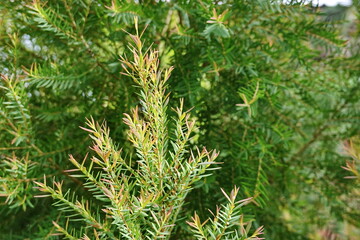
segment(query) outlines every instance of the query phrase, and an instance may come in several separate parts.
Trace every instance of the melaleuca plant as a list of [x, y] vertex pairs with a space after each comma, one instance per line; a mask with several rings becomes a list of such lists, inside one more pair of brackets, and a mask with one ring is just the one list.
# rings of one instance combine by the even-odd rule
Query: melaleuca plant
[[[62, 183], [63, 189], [73, 189], [87, 200], [91, 192], [81, 181], [64, 170], [73, 168], [67, 154], [72, 153], [75, 159], [80, 159], [88, 152], [87, 132], [73, 130], [91, 116], [101, 123], [105, 118], [113, 141], [119, 144], [125, 154], [121, 155], [134, 170], [140, 167], [131, 142], [126, 140], [129, 130], [119, 116], [124, 112], [130, 113], [137, 100], [136, 89], [130, 77], [118, 74], [122, 68], [118, 56], [131, 53], [127, 47], [129, 37], [122, 29], [135, 34], [133, 15], [138, 17], [141, 28], [148, 24], [150, 28], [141, 36], [145, 46], [154, 41], [159, 51], [159, 60], [162, 67], [175, 66], [167, 83], [174, 100], [168, 103], [168, 110], [177, 107], [178, 99], [183, 98], [183, 109], [195, 108], [191, 115], [200, 131], [194, 127], [192, 140], [187, 148], [196, 152], [195, 146], [205, 145], [210, 149], [222, 149], [216, 160], [223, 163], [221, 171], [213, 171], [213, 175], [194, 183], [194, 189], [187, 196], [173, 233], [179, 239], [191, 239], [189, 227], [185, 222], [195, 212], [203, 220], [213, 216], [205, 209], [213, 209], [214, 203], [226, 200], [219, 187], [229, 194], [235, 185], [239, 187], [239, 198], [252, 197], [253, 204], [244, 206], [241, 211], [254, 213], [256, 221], [251, 224], [256, 227], [266, 225], [266, 238], [291, 240], [319, 238], [319, 232], [330, 229], [341, 236], [358, 236], [347, 231], [349, 223], [359, 228], [359, 217], [348, 204], [345, 196], [356, 188], [354, 181], [343, 177], [355, 175], [341, 168], [345, 163], [345, 156], [339, 153], [339, 143], [358, 135], [360, 130], [359, 93], [359, 1], [353, 1], [353, 7], [320, 8], [301, 0], [284, 1], [264, 0], [207, 0], [197, 1], [173, 0], [166, 1], [144, 0], [134, 1], [112, 0], [32, 0], [28, 1], [0, 1], [0, 71], [4, 78], [0, 83], [0, 203], [0, 239], [49, 239], [54, 231], [53, 220], [63, 227], [66, 223], [49, 198], [32, 198], [37, 191], [32, 181], [42, 181], [44, 174], [48, 183], [54, 177]], [[177, 112], [167, 111], [168, 149], [173, 149], [175, 122], [169, 119]], [[103, 218], [99, 200], [93, 198], [89, 206]], [[334, 16], [347, 15], [348, 23], [330, 21]], [[138, 112], [139, 119], [144, 119], [144, 108], [140, 106]], [[82, 224], [73, 222], [68, 227], [77, 228]], [[100, 167], [95, 164], [93, 169], [97, 175]], [[88, 168], [90, 159], [83, 164]]]
[[[190, 149], [189, 143], [196, 126], [189, 113], [183, 110], [183, 101], [180, 101], [180, 106], [174, 109], [175, 116], [172, 120], [173, 126], [169, 128], [169, 119], [167, 113], [169, 97], [165, 90], [166, 82], [170, 76], [172, 68], [160, 70], [158, 52], [151, 49], [144, 50], [140, 35], [136, 26], [136, 35], [129, 34], [134, 44], [129, 46], [133, 55], [133, 60], [121, 59], [125, 75], [130, 76], [140, 88], [140, 106], [133, 109], [131, 115], [125, 114], [123, 121], [129, 127], [128, 134], [128, 139], [133, 145], [136, 151], [136, 156], [127, 159], [109, 136], [109, 129], [105, 123], [101, 124], [96, 123], [92, 118], [87, 121], [87, 126], [82, 128], [89, 133], [93, 141], [92, 149], [95, 155], [80, 162], [70, 155], [70, 160], [76, 169], [66, 170], [74, 177], [85, 178], [84, 188], [93, 194], [93, 201], [78, 197], [70, 190], [63, 190], [63, 183], [55, 181], [52, 186], [48, 185], [45, 177], [43, 182], [36, 182], [40, 191], [46, 193], [37, 197], [45, 197], [50, 196], [57, 201], [55, 205], [65, 212], [71, 212], [68, 216], [75, 216], [86, 224], [83, 229], [70, 229], [68, 225], [63, 227], [54, 221], [55, 228], [68, 239], [76, 239], [80, 237], [88, 239], [169, 239], [178, 219], [179, 214], [184, 204], [186, 197], [194, 184], [207, 175], [206, 170], [210, 170], [210, 166], [217, 164], [215, 160], [218, 154], [215, 150], [209, 151], [205, 148]], [[218, 208], [211, 223], [203, 229], [203, 225], [196, 214], [189, 224], [193, 229], [194, 237], [200, 239], [257, 239], [262, 232], [262, 228], [257, 229], [254, 233], [250, 234], [243, 221], [241, 206], [248, 203], [250, 199], [237, 202], [236, 197], [239, 189], [235, 188], [229, 196], [224, 192], [228, 202], [222, 209]], [[169, 131], [173, 131], [170, 138]]]
[[358, 136], [354, 137], [353, 137], [344, 143], [344, 149], [346, 154], [352, 157], [352, 161], [348, 160], [347, 162], [346, 160], [346, 166], [341, 167], [350, 173], [350, 176], [346, 176], [345, 178], [350, 179], [356, 179], [359, 183], [360, 179], [359, 167], [360, 155], [360, 139]]
[[237, 239], [248, 240], [252, 239], [256, 240], [265, 239], [258, 237], [262, 234], [263, 227], [258, 228], [250, 235], [248, 234], [252, 224], [245, 223], [242, 213], [241, 215], [241, 207], [247, 203], [252, 198], [236, 201], [236, 197], [238, 193], [239, 189], [235, 187], [228, 196], [222, 189], [222, 191], [228, 201], [228, 204], [222, 206], [222, 208], [217, 207], [215, 214], [213, 212], [214, 219], [208, 219], [204, 222], [200, 222], [200, 217], [195, 213], [192, 221], [186, 222], [192, 227], [192, 231], [197, 239], [233, 239], [233, 240]]
[[4, 75], [1, 75], [4, 85], [0, 87], [4, 94], [4, 98], [2, 102], [0, 99], [0, 124], [4, 126], [0, 129], [3, 133], [4, 139], [11, 143], [10, 147], [1, 147], [1, 150], [17, 150], [17, 153], [13, 152], [8, 155], [4, 155], [0, 154], [1, 163], [0, 166], [0, 196], [5, 198], [5, 203], [9, 205], [12, 208], [20, 207], [24, 210], [26, 210], [27, 206], [33, 206], [31, 202], [33, 193], [32, 188], [32, 184], [31, 173], [34, 167], [34, 163], [29, 158], [32, 149], [37, 148], [36, 147], [31, 139], [32, 131], [32, 124], [30, 118], [29, 111], [26, 105], [28, 100], [24, 88], [24, 83], [20, 81], [15, 75], [8, 77]]

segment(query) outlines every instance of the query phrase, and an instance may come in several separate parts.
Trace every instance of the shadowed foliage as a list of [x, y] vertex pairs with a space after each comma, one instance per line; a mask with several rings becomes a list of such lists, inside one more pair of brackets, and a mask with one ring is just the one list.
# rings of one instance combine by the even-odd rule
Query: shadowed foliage
[[[319, 8], [301, 1], [252, 0], [140, 1], [106, 0], [34, 0], [30, 1], [3, 1], [0, 5], [0, 153], [1, 239], [63, 239], [61, 233], [89, 239], [110, 239], [127, 237], [131, 228], [135, 239], [163, 237], [177, 239], [232, 239], [251, 238], [251, 233], [261, 233], [267, 239], [327, 239], [335, 235], [338, 239], [355, 239], [359, 233], [358, 180], [346, 176], [356, 176], [359, 163], [353, 150], [358, 145], [359, 125], [359, 1], [354, 1], [351, 7]], [[34, 197], [41, 195], [39, 189], [56, 199]], [[94, 142], [87, 159], [82, 161], [89, 151], [90, 138]], [[78, 130], [88, 118], [86, 131]], [[208, 168], [222, 168], [210, 172], [204, 170]], [[215, 159], [221, 165], [212, 165]], [[247, 204], [235, 200], [236, 196]], [[137, 31], [147, 28], [142, 34]]]

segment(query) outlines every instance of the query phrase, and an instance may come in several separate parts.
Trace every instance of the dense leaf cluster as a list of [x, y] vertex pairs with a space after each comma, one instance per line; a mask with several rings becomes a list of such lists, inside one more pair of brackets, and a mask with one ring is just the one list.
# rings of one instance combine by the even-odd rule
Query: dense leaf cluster
[[[140, 190], [140, 184], [135, 182], [136, 170], [161, 175], [143, 181], [144, 194], [158, 188], [181, 190], [174, 179], [162, 179], [162, 169], [178, 169], [186, 158], [176, 161], [181, 154], [188, 155], [206, 146], [220, 151], [217, 161], [222, 162], [221, 169], [198, 181], [188, 180], [189, 188], [172, 200], [156, 199], [183, 208], [171, 222], [176, 224], [160, 234], [173, 234], [174, 239], [189, 239], [191, 230], [200, 239], [212, 239], [213, 235], [223, 233], [217, 222], [226, 220], [232, 210], [237, 216], [229, 222], [232, 230], [238, 226], [234, 222], [249, 222], [238, 214], [252, 214], [256, 221], [230, 236], [237, 240], [237, 235], [264, 226], [266, 239], [309, 239], [333, 235], [345, 240], [358, 235], [360, 212], [356, 196], [359, 185], [352, 179], [343, 179], [349, 175], [341, 166], [351, 170], [356, 169], [358, 162], [345, 162], [349, 159], [342, 146], [359, 134], [360, 77], [358, 0], [349, 8], [317, 8], [299, 1], [243, 0], [162, 1], [148, 0], [133, 1], [113, 0], [35, 0], [31, 1], [3, 1], [0, 5], [0, 71], [2, 75], [0, 86], [0, 194], [2, 202], [0, 232], [0, 239], [49, 239], [59, 229], [81, 228], [82, 224], [65, 220], [67, 215], [53, 207], [51, 198], [33, 198], [40, 193], [34, 182], [39, 182], [40, 188], [59, 200], [62, 193], [88, 225], [83, 231], [92, 234], [112, 238], [111, 222], [105, 215], [112, 216], [117, 225], [120, 221], [112, 208], [102, 212], [102, 201], [112, 199], [99, 184], [116, 187], [114, 193], [120, 192], [122, 184], [127, 184], [129, 194]], [[165, 85], [148, 85], [132, 75], [141, 64], [128, 44], [137, 36], [134, 21], [139, 18], [139, 29], [147, 28], [142, 37], [142, 49], [155, 48], [158, 68], [175, 67], [167, 83], [173, 98], [184, 98], [180, 108], [164, 92]], [[104, 140], [92, 148], [99, 157], [80, 165], [76, 160], [86, 155], [90, 141], [86, 133], [78, 129], [91, 116], [99, 122], [106, 120], [107, 126], [89, 121], [91, 135]], [[234, 204], [236, 194], [242, 198], [252, 197], [252, 203], [239, 210]], [[87, 177], [83, 179], [66, 170], [73, 168], [73, 164]], [[139, 219], [133, 222], [134, 228], [146, 225], [152, 227], [150, 218], [142, 223]], [[108, 173], [109, 169], [129, 177], [120, 180]], [[166, 216], [151, 208], [153, 219], [160, 220]], [[181, 109], [192, 109], [192, 117], [184, 117]], [[136, 106], [140, 106], [136, 112], [122, 120], [122, 113], [130, 113]], [[183, 135], [184, 128], [193, 128], [191, 137]], [[214, 209], [214, 203], [229, 202], [220, 209]], [[115, 165], [106, 165], [107, 151]], [[157, 159], [150, 169], [146, 166], [148, 159]], [[159, 137], [143, 146], [150, 135]], [[96, 218], [86, 218], [88, 212], [98, 214]], [[130, 77], [121, 74], [122, 64]], [[223, 194], [219, 189], [229, 192], [236, 186], [231, 195]], [[165, 72], [153, 77], [159, 79], [170, 72]], [[199, 219], [211, 218], [204, 226]], [[153, 220], [154, 226], [161, 226], [160, 221]], [[104, 220], [102, 228], [95, 224]], [[136, 204], [130, 196], [126, 201]], [[182, 143], [188, 151], [182, 153]], [[55, 176], [55, 188], [47, 187], [52, 185]], [[154, 125], [148, 129], [146, 122]], [[48, 185], [43, 185], [44, 175]], [[199, 154], [210, 154], [199, 150]], [[92, 199], [89, 205], [85, 199]]]

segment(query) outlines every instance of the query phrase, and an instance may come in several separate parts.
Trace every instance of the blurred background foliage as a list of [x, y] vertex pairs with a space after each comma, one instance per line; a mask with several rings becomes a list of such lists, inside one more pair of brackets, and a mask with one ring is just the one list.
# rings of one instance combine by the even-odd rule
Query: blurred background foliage
[[[21, 1], [2, 1], [0, 5], [0, 71], [2, 75], [0, 86], [0, 153], [1, 161], [0, 178], [1, 214], [0, 239], [56, 239], [51, 220], [65, 221], [64, 216], [56, 211], [50, 199], [34, 198], [38, 193], [32, 182], [44, 177], [62, 179], [67, 187], [85, 192], [80, 181], [69, 176], [64, 170], [71, 168], [68, 155], [85, 156], [90, 141], [86, 134], [78, 129], [90, 115], [98, 121], [106, 120], [111, 130], [112, 139], [129, 152], [133, 152], [132, 146], [125, 141], [127, 128], [122, 122], [122, 114], [138, 104], [133, 82], [120, 74], [121, 68], [119, 57], [129, 53], [127, 32], [134, 33], [134, 16], [138, 17], [141, 28], [148, 26], [143, 38], [147, 46], [153, 45], [160, 50], [161, 67], [175, 66], [168, 84], [173, 98], [184, 98], [186, 108], [191, 109], [201, 129], [194, 138], [194, 143], [221, 150], [218, 161], [223, 162], [222, 168], [196, 186], [188, 198], [183, 215], [187, 220], [194, 210], [203, 218], [211, 215], [203, 209], [213, 209], [214, 202], [224, 202], [224, 197], [219, 190], [222, 186], [228, 193], [234, 185], [240, 186], [241, 198], [254, 197], [254, 203], [245, 209], [255, 217], [255, 227], [265, 225], [265, 239], [358, 239], [360, 224], [359, 179], [350, 176], [356, 176], [359, 165], [358, 156], [348, 149], [358, 149], [360, 109], [359, 3], [355, 0], [351, 6], [319, 7], [301, 1], [241, 0], [195, 0], [162, 1], [150, 0], [127, 1], [123, 0], [43, 0]], [[186, 221], [180, 221], [173, 239], [187, 239]]]

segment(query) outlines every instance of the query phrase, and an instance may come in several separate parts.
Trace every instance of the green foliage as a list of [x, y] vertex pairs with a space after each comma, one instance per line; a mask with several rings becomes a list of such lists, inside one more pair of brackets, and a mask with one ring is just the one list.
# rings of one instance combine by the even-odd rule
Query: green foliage
[[[132, 160], [123, 159], [121, 151], [117, 149], [109, 135], [109, 130], [105, 124], [100, 125], [95, 123], [93, 119], [88, 120], [85, 130], [89, 133], [95, 144], [90, 148], [97, 154], [91, 158], [91, 162], [87, 163], [86, 158], [80, 163], [70, 155], [70, 160], [76, 168], [70, 171], [72, 177], [83, 177], [86, 181], [83, 186], [98, 200], [105, 203], [99, 206], [104, 215], [88, 201], [77, 197], [69, 191], [63, 192], [63, 182], [55, 182], [53, 187], [47, 186], [45, 177], [44, 183], [36, 182], [40, 190], [46, 194], [37, 197], [50, 196], [58, 201], [54, 204], [64, 212], [70, 212], [69, 217], [77, 217], [86, 224], [87, 228], [84, 232], [79, 231], [73, 232], [54, 223], [58, 231], [68, 239], [76, 239], [82, 236], [86, 239], [169, 239], [187, 195], [195, 183], [205, 176], [205, 172], [211, 164], [216, 164], [215, 160], [218, 154], [215, 150], [210, 152], [205, 148], [201, 150], [197, 148], [195, 153], [187, 147], [195, 127], [195, 121], [192, 121], [189, 113], [183, 111], [183, 102], [175, 110], [177, 118], [173, 117], [174, 125], [174, 138], [170, 140], [167, 134], [168, 117], [166, 112], [169, 99], [165, 91], [165, 85], [173, 68], [164, 70], [164, 77], [159, 69], [158, 53], [150, 49], [143, 53], [143, 45], [136, 27], [137, 35], [130, 35], [134, 44], [131, 48], [134, 58], [131, 62], [123, 58], [122, 62], [125, 70], [124, 74], [131, 77], [141, 88], [140, 94], [141, 112], [144, 116], [140, 118], [140, 110], [136, 107], [132, 112], [132, 116], [125, 114], [124, 121], [129, 127], [128, 136], [129, 141], [134, 145], [138, 160], [136, 162], [137, 167], [133, 166]], [[225, 194], [230, 203], [223, 212], [218, 212], [219, 221], [214, 221], [213, 225], [218, 233], [216, 239], [220, 239], [224, 236], [228, 239], [228, 234], [233, 233], [226, 230], [238, 224], [241, 216], [240, 205], [235, 207], [235, 199], [238, 189], [235, 188], [230, 197]], [[262, 231], [258, 229], [249, 239], [253, 239]], [[247, 231], [240, 235], [237, 231], [233, 235], [246, 237]]]
[[59, 90], [64, 90], [69, 89], [75, 87], [81, 83], [82, 79], [86, 76], [86, 72], [79, 74], [69, 72], [65, 69], [59, 69], [59, 66], [50, 63], [50, 66], [45, 66], [43, 67], [36, 64], [32, 65], [29, 71], [25, 71], [31, 84], [35, 84], [39, 89], [40, 87], [51, 88]]
[[0, 87], [6, 92], [5, 95], [4, 101], [2, 101], [1, 114], [4, 120], [6, 120], [11, 127], [9, 133], [14, 136], [14, 139], [10, 142], [16, 146], [17, 146], [29, 138], [29, 134], [31, 134], [31, 125], [29, 111], [26, 107], [27, 103], [27, 98], [23, 83], [19, 83], [16, 79], [10, 79], [6, 76], [2, 76], [3, 81], [6, 85]]
[[[137, 1], [107, 0], [36, 0], [32, 1], [3, 1], [0, 5], [0, 70], [2, 74], [0, 85], [0, 193], [3, 204], [0, 208], [0, 239], [57, 239], [55, 229], [70, 236], [96, 238], [93, 229], [103, 234], [116, 228], [113, 215], [101, 211], [112, 204], [99, 186], [87, 180], [89, 176], [108, 187], [113, 178], [103, 169], [105, 148], [95, 149], [95, 156], [81, 163], [74, 160], [86, 155], [89, 136], [76, 128], [91, 117], [107, 124], [97, 124], [90, 119], [90, 130], [99, 134], [112, 154], [107, 157], [116, 160], [115, 168], [128, 179], [129, 193], [154, 192], [162, 184], [164, 190], [183, 191], [176, 205], [181, 210], [177, 216], [176, 227], [170, 227], [173, 239], [192, 239], [199, 230], [186, 224], [196, 210], [192, 223], [199, 227], [200, 219], [210, 219], [203, 227], [205, 237], [217, 236], [222, 230], [211, 224], [227, 216], [232, 205], [236, 207], [219, 189], [236, 192], [239, 198], [252, 198], [252, 204], [241, 207], [241, 213], [256, 220], [244, 227], [240, 220], [226, 231], [230, 239], [244, 233], [243, 228], [252, 232], [265, 225], [265, 239], [328, 239], [331, 235], [341, 239], [354, 239], [358, 234], [357, 181], [343, 177], [354, 176], [341, 168], [356, 169], [342, 149], [342, 143], [359, 135], [359, 3], [355, 0], [352, 7], [317, 8], [300, 1], [243, 0], [162, 1], [144, 0]], [[126, 57], [134, 54], [128, 44], [136, 34], [134, 16], [138, 17], [141, 30], [148, 26], [141, 39], [144, 52], [154, 43], [158, 69], [174, 69], [166, 84], [175, 99], [182, 99], [179, 106], [158, 88], [165, 88], [165, 83], [139, 82], [137, 67], [146, 62], [125, 61]], [[186, 177], [170, 171], [176, 162], [190, 168], [187, 157], [192, 153], [202, 155], [203, 145], [220, 151], [217, 161], [222, 162], [221, 169], [204, 178], [198, 179], [198, 171], [188, 183], [194, 189], [180, 190], [171, 179]], [[71, 203], [74, 209], [64, 213], [51, 206], [51, 198], [33, 198], [40, 193], [34, 187], [34, 181], [41, 182], [44, 176], [48, 185], [41, 186], [68, 200], [66, 204], [60, 201], [61, 207]], [[134, 227], [146, 224], [155, 232], [165, 217], [152, 206], [151, 210], [160, 224], [151, 221], [151, 212], [143, 223], [133, 221]], [[89, 172], [86, 178], [72, 176], [86, 174], [67, 171], [73, 164]], [[145, 172], [143, 184], [137, 183], [134, 173]], [[183, 110], [194, 107], [191, 117], [182, 116]], [[68, 221], [66, 217], [73, 214], [84, 221]], [[101, 230], [91, 225], [95, 221], [105, 225]], [[142, 145], [141, 139], [149, 139], [155, 135], [159, 137]], [[221, 210], [214, 209], [214, 202], [224, 203]], [[124, 112], [132, 113], [125, 117], [127, 125], [122, 123], [121, 116]], [[121, 75], [122, 63], [130, 76]], [[54, 176], [58, 186], [50, 187]], [[165, 71], [155, 79], [164, 79]], [[176, 201], [167, 199], [167, 207]], [[165, 173], [172, 178], [160, 179]], [[157, 102], [153, 94], [162, 96]], [[71, 152], [73, 161], [66, 160]], [[114, 234], [122, 234], [118, 228]]]
[[[213, 219], [208, 220], [202, 223], [199, 217], [196, 213], [192, 219], [192, 221], [187, 223], [193, 228], [193, 232], [194, 232], [197, 239], [221, 239], [225, 236], [225, 239], [239, 239], [243, 240], [260, 239], [264, 239], [259, 237], [259, 235], [263, 234], [263, 227], [259, 227], [254, 233], [248, 236], [249, 228], [252, 225], [248, 223], [247, 230], [243, 221], [243, 215], [241, 215], [241, 208], [249, 199], [242, 200], [236, 202], [236, 197], [238, 193], [239, 189], [235, 188], [228, 196], [223, 190], [223, 193], [228, 200], [228, 204], [222, 206], [224, 209], [217, 208]], [[238, 233], [237, 229], [240, 224], [240, 230]], [[208, 221], [212, 224], [206, 224]]]
[[11, 206], [11, 208], [22, 207], [25, 211], [27, 206], [33, 207], [31, 202], [32, 196], [28, 191], [31, 185], [32, 180], [28, 178], [32, 166], [28, 159], [28, 155], [22, 159], [18, 159], [14, 154], [11, 158], [3, 159], [2, 166], [4, 172], [5, 177], [0, 177], [1, 189], [0, 195], [6, 197], [5, 203]]

